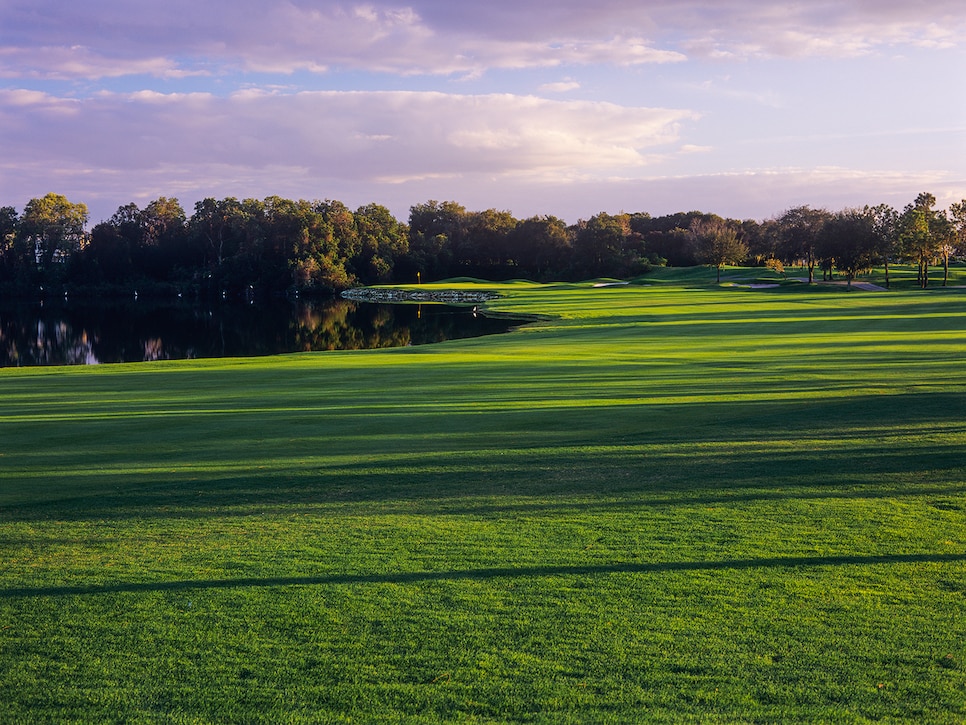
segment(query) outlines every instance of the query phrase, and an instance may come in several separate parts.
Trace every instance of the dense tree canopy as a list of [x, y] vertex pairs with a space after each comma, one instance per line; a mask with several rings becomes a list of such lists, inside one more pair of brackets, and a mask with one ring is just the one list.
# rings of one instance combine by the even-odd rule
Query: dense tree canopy
[[327, 294], [357, 284], [428, 281], [461, 275], [493, 279], [527, 278], [542, 281], [636, 276], [654, 265], [688, 266], [705, 263], [719, 270], [726, 264], [801, 265], [810, 283], [819, 264], [827, 276], [835, 269], [851, 280], [865, 268], [883, 264], [888, 282], [889, 263], [906, 260], [919, 266], [921, 285], [928, 284], [928, 266], [948, 262], [966, 246], [966, 201], [951, 205], [948, 212], [935, 209], [935, 196], [921, 194], [900, 213], [886, 205], [836, 212], [801, 205], [766, 221], [728, 219], [695, 210], [653, 218], [648, 212], [610, 214], [603, 212], [570, 226], [550, 215], [519, 220], [502, 210], [471, 211], [454, 201], [430, 201], [412, 206], [407, 225], [377, 203], [350, 210], [343, 202], [294, 200], [271, 196], [264, 199], [208, 198], [196, 203], [190, 217], [176, 198], [160, 197], [141, 208], [130, 202], [86, 232], [87, 208], [54, 193], [30, 201], [19, 216], [13, 207], [0, 207], [0, 287], [25, 294], [47, 286], [129, 294], [133, 290], [175, 291], [222, 297], [261, 294]]
[[717, 216], [713, 216], [709, 218], [695, 218], [689, 226], [688, 234], [697, 251], [700, 261], [715, 267], [719, 283], [721, 266], [728, 264], [738, 264], [748, 256], [748, 247], [739, 237], [738, 231], [733, 224]]
[[836, 267], [846, 275], [849, 286], [860, 271], [871, 267], [875, 262], [880, 244], [876, 237], [875, 218], [868, 209], [863, 210], [847, 209], [828, 218], [824, 224], [819, 236], [819, 248], [824, 259], [833, 260]]
[[88, 217], [87, 207], [83, 204], [73, 204], [61, 195], [50, 193], [42, 198], [31, 200], [26, 206], [20, 221], [20, 237], [26, 244], [21, 245], [20, 250], [28, 262], [32, 252], [36, 265], [43, 270], [50, 270], [55, 260], [66, 259], [82, 250], [85, 242], [84, 230]]

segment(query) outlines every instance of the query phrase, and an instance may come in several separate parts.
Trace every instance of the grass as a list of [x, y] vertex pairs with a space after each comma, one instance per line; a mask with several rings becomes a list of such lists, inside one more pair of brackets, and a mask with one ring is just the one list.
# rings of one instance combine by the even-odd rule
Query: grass
[[[394, 350], [0, 372], [0, 720], [48, 722], [391, 722], [866, 721], [963, 722], [966, 711], [966, 299], [958, 289], [872, 293], [791, 285], [763, 291], [715, 285], [708, 269], [668, 272], [625, 286], [503, 284], [492, 310], [541, 316], [541, 321], [510, 335]], [[741, 270], [724, 270], [722, 282], [741, 281]]]

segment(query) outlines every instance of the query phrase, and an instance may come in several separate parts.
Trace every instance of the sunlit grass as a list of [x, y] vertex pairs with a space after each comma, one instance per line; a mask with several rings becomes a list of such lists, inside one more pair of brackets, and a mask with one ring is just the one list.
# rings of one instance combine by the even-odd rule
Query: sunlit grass
[[492, 310], [541, 316], [540, 321], [512, 335], [407, 349], [79, 368], [0, 370], [0, 720], [213, 721], [465, 720], [586, 721], [961, 721], [966, 714], [966, 383], [966, 298], [958, 289], [873, 293], [791, 287], [761, 290], [715, 286], [707, 269], [671, 272], [627, 286], [505, 284]]

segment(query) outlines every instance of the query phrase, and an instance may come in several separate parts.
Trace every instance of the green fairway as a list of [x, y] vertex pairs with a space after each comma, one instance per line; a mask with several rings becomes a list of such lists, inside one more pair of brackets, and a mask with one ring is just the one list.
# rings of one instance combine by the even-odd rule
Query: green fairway
[[388, 350], [89, 367], [0, 369], [0, 722], [635, 722], [964, 722], [966, 711], [966, 292], [959, 288], [871, 292], [789, 283], [768, 290], [743, 287], [749, 275], [724, 269], [720, 287], [706, 270], [669, 270], [631, 285], [458, 284], [501, 293], [486, 309], [538, 319], [510, 335]]

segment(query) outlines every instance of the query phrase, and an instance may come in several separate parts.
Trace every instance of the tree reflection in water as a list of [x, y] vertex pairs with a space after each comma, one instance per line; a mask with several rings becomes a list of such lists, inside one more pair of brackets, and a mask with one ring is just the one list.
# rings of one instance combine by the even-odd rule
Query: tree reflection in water
[[306, 351], [368, 349], [424, 344], [453, 339], [505, 332], [520, 321], [474, 315], [468, 308], [434, 304], [400, 305], [361, 303], [338, 299], [320, 302], [310, 302], [198, 307], [185, 304], [163, 305], [140, 302], [106, 305], [25, 306], [0, 308], [0, 367], [48, 365], [67, 365], [226, 357], [247, 357]]

